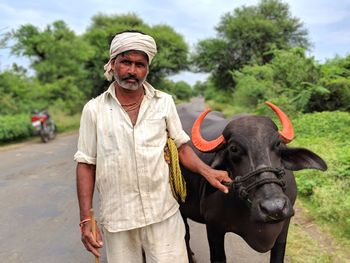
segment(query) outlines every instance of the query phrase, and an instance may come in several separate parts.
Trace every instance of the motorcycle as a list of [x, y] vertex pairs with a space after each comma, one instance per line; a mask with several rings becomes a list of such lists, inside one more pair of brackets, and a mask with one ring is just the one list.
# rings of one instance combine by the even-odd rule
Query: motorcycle
[[40, 135], [41, 139], [44, 143], [47, 143], [50, 139], [54, 139], [56, 135], [56, 130], [57, 130], [56, 126], [54, 122], [50, 116], [47, 110], [42, 110], [44, 111], [34, 111], [32, 116], [31, 119], [32, 125], [34, 129], [35, 133]]

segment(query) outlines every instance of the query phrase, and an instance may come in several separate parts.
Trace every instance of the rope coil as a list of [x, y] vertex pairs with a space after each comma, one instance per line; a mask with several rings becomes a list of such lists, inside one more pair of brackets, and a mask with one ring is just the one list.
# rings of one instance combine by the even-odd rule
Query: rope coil
[[165, 151], [165, 157], [169, 164], [170, 173], [169, 174], [169, 179], [171, 187], [172, 192], [174, 197], [177, 201], [181, 200], [181, 202], [185, 202], [186, 196], [187, 195], [186, 190], [186, 183], [182, 175], [180, 167], [179, 160], [178, 151], [175, 143], [172, 138], [168, 138], [167, 143], [167, 145]]

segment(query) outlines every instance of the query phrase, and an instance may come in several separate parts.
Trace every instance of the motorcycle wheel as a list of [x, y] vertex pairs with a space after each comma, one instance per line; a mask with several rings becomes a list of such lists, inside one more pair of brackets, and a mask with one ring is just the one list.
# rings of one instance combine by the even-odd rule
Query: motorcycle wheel
[[57, 127], [56, 126], [53, 122], [52, 125], [50, 127], [49, 135], [49, 139], [54, 139], [56, 136]]
[[50, 137], [50, 132], [49, 132], [47, 127], [42, 127], [42, 129], [40, 131], [40, 135], [42, 142], [47, 143], [49, 141]]
[[41, 133], [40, 134], [42, 142], [47, 143], [49, 140], [49, 136], [47, 134]]

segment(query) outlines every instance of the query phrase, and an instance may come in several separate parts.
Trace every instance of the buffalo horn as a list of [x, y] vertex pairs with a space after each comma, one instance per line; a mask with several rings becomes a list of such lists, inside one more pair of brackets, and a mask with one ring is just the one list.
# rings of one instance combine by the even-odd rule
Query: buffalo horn
[[195, 147], [202, 152], [210, 152], [212, 151], [225, 141], [225, 140], [222, 134], [217, 138], [213, 140], [209, 141], [207, 141], [201, 136], [200, 127], [205, 117], [205, 116], [212, 110], [208, 108], [208, 109], [201, 113], [197, 119], [194, 123], [192, 129], [192, 142]]
[[279, 131], [280, 136], [282, 140], [285, 144], [287, 144], [293, 140], [294, 136], [294, 129], [291, 122], [286, 114], [280, 109], [275, 105], [270, 102], [266, 101], [265, 104], [267, 104], [277, 115], [282, 125], [282, 131]]

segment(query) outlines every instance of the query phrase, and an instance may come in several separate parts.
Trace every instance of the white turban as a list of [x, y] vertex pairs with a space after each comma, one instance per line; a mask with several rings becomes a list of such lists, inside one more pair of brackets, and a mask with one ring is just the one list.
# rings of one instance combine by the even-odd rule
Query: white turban
[[111, 43], [110, 48], [110, 57], [108, 63], [104, 67], [105, 72], [104, 74], [108, 81], [112, 81], [113, 74], [111, 65], [111, 61], [118, 55], [126, 51], [133, 50], [143, 51], [147, 54], [149, 61], [149, 65], [157, 52], [157, 49], [155, 41], [151, 36], [143, 34], [136, 32], [124, 32], [115, 36]]

